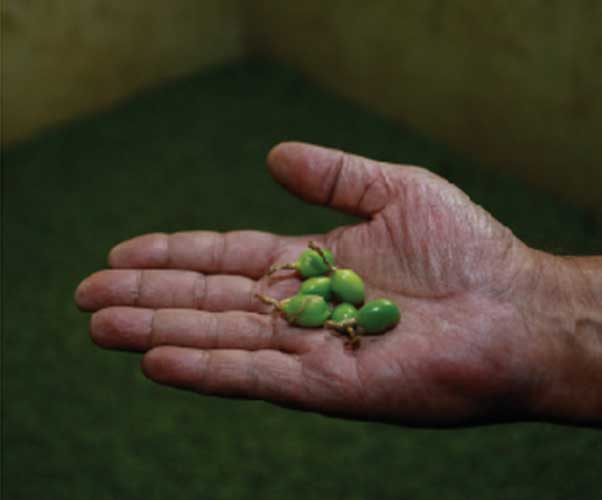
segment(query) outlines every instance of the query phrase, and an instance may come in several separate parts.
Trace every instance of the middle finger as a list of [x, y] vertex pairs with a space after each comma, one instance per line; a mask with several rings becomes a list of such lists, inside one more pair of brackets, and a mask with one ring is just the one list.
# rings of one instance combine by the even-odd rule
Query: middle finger
[[215, 312], [233, 310], [256, 312], [267, 312], [270, 308], [254, 297], [257, 292], [279, 299], [295, 294], [299, 286], [298, 280], [293, 277], [289, 279], [277, 279], [267, 278], [257, 281], [243, 276], [225, 275], [206, 275], [194, 271], [172, 270], [152, 270], [130, 269], [128, 270], [105, 270], [94, 273], [83, 281], [76, 291], [75, 300], [79, 308], [86, 311], [93, 311], [112, 306], [127, 306], [151, 308], [176, 308], [199, 309]]

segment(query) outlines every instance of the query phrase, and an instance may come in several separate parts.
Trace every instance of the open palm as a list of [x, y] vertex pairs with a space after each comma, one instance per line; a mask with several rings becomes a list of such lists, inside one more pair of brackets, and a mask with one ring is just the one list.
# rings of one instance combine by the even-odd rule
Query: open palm
[[[247, 230], [222, 234], [204, 231], [143, 235], [114, 247], [108, 260], [113, 269], [97, 272], [80, 283], [75, 298], [81, 309], [95, 311], [90, 328], [92, 339], [103, 347], [146, 352], [142, 362], [145, 374], [158, 382], [208, 394], [269, 400], [280, 405], [351, 418], [396, 422], [408, 425], [457, 425], [517, 418], [533, 390], [539, 374], [532, 372], [533, 340], [522, 310], [539, 262], [538, 256], [453, 185], [421, 168], [386, 164], [324, 148], [296, 143], [282, 143], [271, 152], [268, 161], [272, 174], [283, 185], [309, 202], [323, 204], [367, 219], [362, 223], [338, 228], [328, 234], [287, 237]], [[365, 281], [367, 299], [386, 297], [397, 303], [403, 314], [398, 326], [384, 335], [363, 338], [359, 350], [346, 349], [344, 339], [328, 330], [293, 328], [254, 296], [258, 293], [282, 299], [296, 292], [300, 279], [288, 270], [269, 277], [265, 275], [271, 265], [295, 261], [311, 239], [332, 250], [338, 266], [355, 270]]]

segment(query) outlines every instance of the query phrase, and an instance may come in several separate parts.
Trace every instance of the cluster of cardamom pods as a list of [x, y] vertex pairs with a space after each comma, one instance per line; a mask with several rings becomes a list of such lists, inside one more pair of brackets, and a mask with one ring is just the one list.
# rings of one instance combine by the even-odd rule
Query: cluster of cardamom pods
[[350, 344], [354, 347], [358, 347], [361, 334], [381, 334], [392, 328], [399, 322], [401, 316], [398, 306], [388, 299], [382, 298], [365, 302], [365, 286], [360, 276], [351, 269], [340, 269], [336, 267], [332, 253], [327, 249], [319, 247], [316, 243], [310, 241], [308, 245], [309, 249], [304, 251], [295, 262], [271, 266], [268, 275], [284, 269], [295, 270], [303, 279], [297, 294], [280, 301], [263, 295], [256, 295], [263, 302], [275, 306], [290, 324], [303, 327], [325, 327], [333, 329], [348, 336]]

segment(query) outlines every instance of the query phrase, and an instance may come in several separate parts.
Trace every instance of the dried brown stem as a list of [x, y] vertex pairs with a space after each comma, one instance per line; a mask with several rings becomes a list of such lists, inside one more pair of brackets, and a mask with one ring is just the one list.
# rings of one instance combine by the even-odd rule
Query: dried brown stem
[[297, 270], [297, 264], [295, 263], [288, 263], [286, 264], [275, 264], [270, 267], [266, 274], [269, 276], [280, 270], [286, 269], [289, 270]]
[[280, 302], [273, 298], [260, 294], [255, 294], [256, 299], [257, 298], [264, 303], [268, 305], [272, 305], [276, 307], [279, 311], [281, 309]]
[[331, 264], [326, 257], [323, 250], [317, 243], [313, 241], [309, 241], [308, 246], [311, 249], [316, 251], [320, 256], [330, 271], [333, 272], [336, 270], [336, 267]]

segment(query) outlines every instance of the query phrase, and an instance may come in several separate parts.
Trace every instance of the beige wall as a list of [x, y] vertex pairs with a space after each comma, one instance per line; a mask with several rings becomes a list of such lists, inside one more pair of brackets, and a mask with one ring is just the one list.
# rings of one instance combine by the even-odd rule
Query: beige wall
[[404, 121], [489, 165], [507, 170], [560, 193], [568, 193], [576, 201], [602, 207], [602, 2], [583, 0], [534, 0], [524, 1], [490, 0], [414, 1], [305, 0], [301, 2], [283, 2], [275, 0], [257, 0], [251, 13], [252, 41], [256, 49], [288, 62], [316, 80], [385, 114]]
[[407, 123], [490, 166], [506, 170], [588, 206], [602, 207], [602, 2], [587, 0], [448, 0], [382, 0], [375, 2], [352, 0], [86, 0], [2, 0], [3, 143], [11, 143], [53, 123], [106, 107], [142, 88], [198, 70], [204, 66], [239, 58], [251, 49], [288, 63], [318, 82], [387, 115]]
[[188, 73], [206, 65], [222, 62], [242, 55], [241, 29], [238, 0], [2, 0], [2, 83], [3, 143], [11, 143], [51, 124], [85, 113], [101, 109], [140, 89]]

